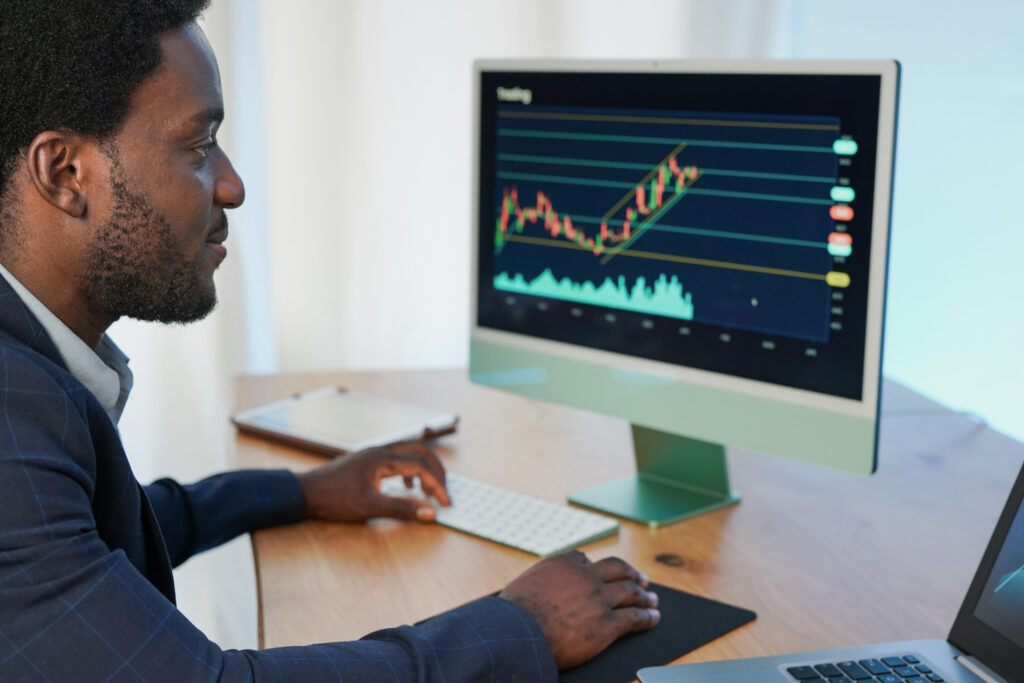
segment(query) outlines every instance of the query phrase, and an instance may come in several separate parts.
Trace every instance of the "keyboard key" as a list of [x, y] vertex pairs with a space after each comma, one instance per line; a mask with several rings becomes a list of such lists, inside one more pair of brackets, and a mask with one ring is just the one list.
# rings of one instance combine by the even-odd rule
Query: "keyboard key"
[[815, 666], [815, 668], [822, 677], [831, 678], [842, 676], [843, 672], [833, 664], [829, 663]]
[[831, 677], [828, 679], [828, 683], [853, 683], [847, 677], [843, 676], [837, 677]]
[[905, 661], [900, 657], [886, 657], [882, 659], [883, 663], [890, 667], [896, 667], [905, 665]]
[[917, 664], [921, 662], [916, 656], [912, 655], [906, 655], [903, 659], [910, 664]]
[[944, 679], [939, 675], [935, 673], [930, 673], [925, 677], [930, 681], [937, 683], [943, 683]]
[[908, 678], [913, 677], [918, 675], [918, 672], [912, 668], [908, 666], [901, 666], [893, 668], [893, 672], [903, 678]]
[[925, 674], [932, 673], [932, 669], [930, 669], [927, 665], [921, 664], [915, 667], [918, 672]]
[[904, 679], [903, 679], [896, 675], [891, 673], [887, 673], [879, 676], [877, 680], [881, 683], [903, 683]]
[[843, 672], [847, 676], [855, 681], [869, 679], [873, 678], [868, 672], [855, 661], [846, 661], [844, 662], [839, 662], [838, 666]]
[[798, 666], [796, 667], [791, 667], [787, 669], [788, 673], [794, 678], [802, 681], [816, 679], [821, 679], [816, 670], [810, 666]]
[[864, 659], [859, 662], [861, 666], [865, 668], [870, 673], [876, 676], [889, 673], [890, 669], [877, 659]]
[[919, 676], [904, 679], [904, 683], [928, 683], [925, 679]]

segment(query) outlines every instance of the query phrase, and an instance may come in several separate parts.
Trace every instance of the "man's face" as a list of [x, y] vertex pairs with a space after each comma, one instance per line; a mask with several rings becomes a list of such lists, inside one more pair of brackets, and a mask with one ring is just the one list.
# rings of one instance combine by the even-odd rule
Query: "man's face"
[[114, 319], [123, 316], [163, 322], [187, 322], [204, 317], [217, 303], [212, 274], [227, 254], [223, 244], [228, 232], [225, 209], [239, 206], [245, 197], [242, 183], [223, 151], [216, 145], [216, 135], [223, 113], [219, 76], [213, 54], [200, 30], [195, 25], [166, 34], [161, 41], [164, 61], [134, 94], [128, 115], [114, 138], [103, 146], [109, 165], [109, 195], [93, 205], [97, 223], [90, 237], [80, 278], [88, 306], [96, 313]]

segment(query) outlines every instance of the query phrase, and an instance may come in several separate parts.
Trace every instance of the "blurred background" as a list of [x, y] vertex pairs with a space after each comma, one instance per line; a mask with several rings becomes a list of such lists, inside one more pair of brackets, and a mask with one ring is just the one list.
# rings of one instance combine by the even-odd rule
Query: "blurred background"
[[[665, 58], [895, 58], [903, 65], [895, 176], [884, 373], [956, 409], [968, 411], [1014, 437], [1024, 438], [1021, 392], [1024, 363], [1017, 358], [1024, 339], [1017, 240], [1021, 225], [1024, 88], [1024, 3], [1014, 0], [912, 2], [904, 0], [466, 0], [215, 0], [203, 23], [219, 59], [228, 115], [219, 138], [247, 184], [246, 205], [230, 214], [229, 257], [216, 276], [221, 305], [206, 321], [185, 327], [118, 321], [110, 333], [132, 359], [136, 385], [120, 426], [136, 475], [144, 482], [166, 475], [188, 482], [229, 466], [233, 377], [247, 373], [466, 366], [468, 358], [471, 205], [472, 60], [482, 57]], [[189, 561], [176, 572], [180, 607], [222, 647], [256, 647], [255, 590], [248, 537]]]

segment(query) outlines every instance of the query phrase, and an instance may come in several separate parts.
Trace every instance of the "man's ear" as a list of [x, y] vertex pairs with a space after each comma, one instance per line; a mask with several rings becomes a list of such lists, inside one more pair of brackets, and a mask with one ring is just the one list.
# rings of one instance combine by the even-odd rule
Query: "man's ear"
[[74, 134], [50, 130], [38, 134], [29, 145], [26, 157], [27, 170], [37, 191], [46, 201], [70, 216], [79, 218], [85, 215], [87, 204], [83, 181], [84, 167], [90, 156], [86, 148], [91, 145], [82, 138]]

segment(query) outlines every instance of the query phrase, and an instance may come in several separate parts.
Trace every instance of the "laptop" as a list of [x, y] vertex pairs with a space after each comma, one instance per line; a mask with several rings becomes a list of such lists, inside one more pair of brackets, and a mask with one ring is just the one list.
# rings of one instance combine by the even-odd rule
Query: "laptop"
[[637, 671], [640, 683], [729, 683], [733, 682], [846, 683], [991, 683], [1024, 683], [1024, 480], [1024, 472], [1022, 468], [947, 639], [907, 641], [785, 655], [685, 665], [649, 667]]

